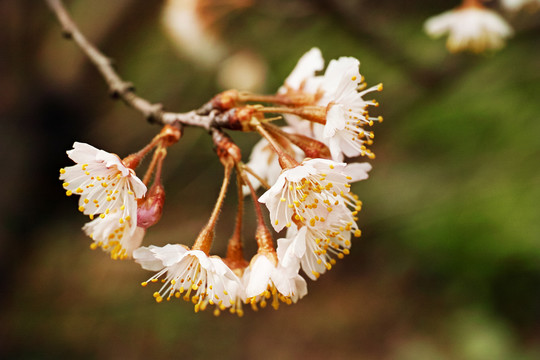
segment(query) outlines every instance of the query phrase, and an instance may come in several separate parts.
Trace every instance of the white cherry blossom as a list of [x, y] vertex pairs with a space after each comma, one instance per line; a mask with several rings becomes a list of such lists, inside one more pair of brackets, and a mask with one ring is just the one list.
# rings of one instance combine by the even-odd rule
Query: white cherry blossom
[[[345, 163], [339, 163], [325, 159], [307, 159], [297, 166], [283, 171], [273, 186], [259, 198], [259, 202], [266, 204], [269, 211], [272, 224], [275, 230], [279, 232], [286, 226], [290, 227], [294, 221], [312, 227], [323, 226], [330, 213], [336, 208], [340, 207], [346, 209], [355, 216], [361, 204], [356, 195], [350, 193], [350, 181], [367, 178], [367, 172], [371, 168], [368, 164], [352, 167], [348, 172]], [[353, 180], [352, 174], [357, 178]]]
[[267, 306], [267, 301], [271, 301], [272, 308], [277, 309], [280, 301], [289, 304], [295, 303], [300, 299], [307, 294], [307, 284], [303, 278], [298, 274], [299, 268], [299, 263], [291, 263], [286, 267], [279, 262], [276, 263], [276, 259], [268, 254], [259, 253], [253, 257], [242, 278], [245, 288], [247, 300], [255, 310], [258, 303], [263, 308]]
[[134, 219], [123, 221], [121, 211], [115, 211], [108, 216], [104, 217], [100, 216], [89, 222], [83, 226], [83, 230], [93, 241], [91, 248], [94, 249], [100, 247], [105, 251], [111, 254], [111, 259], [124, 259], [131, 258], [133, 251], [141, 245], [146, 229], [136, 226]]
[[478, 53], [488, 50], [497, 50], [503, 47], [506, 39], [512, 35], [513, 31], [509, 24], [496, 12], [481, 6], [468, 6], [451, 10], [430, 18], [425, 22], [424, 27], [427, 34], [435, 38], [448, 34], [447, 46], [450, 52], [457, 52], [465, 50], [469, 50]]
[[60, 179], [64, 181], [63, 185], [68, 196], [73, 194], [80, 195], [79, 204], [79, 210], [85, 214], [92, 216], [98, 214], [103, 218], [116, 211], [120, 216], [118, 221], [136, 221], [137, 201], [146, 194], [146, 187], [131, 168], [127, 167], [117, 155], [106, 152], [84, 143], [75, 142], [72, 150], [67, 151], [68, 156], [77, 164], [60, 170]]
[[370, 145], [374, 136], [372, 132], [364, 129], [364, 127], [372, 125], [374, 120], [381, 120], [369, 116], [367, 106], [376, 106], [377, 102], [373, 100], [366, 100], [362, 97], [370, 92], [382, 90], [382, 84], [361, 91], [357, 91], [362, 85], [363, 79], [359, 71], [360, 62], [356, 59], [351, 57], [342, 57], [337, 60], [332, 60], [328, 66], [320, 84], [321, 97], [317, 104], [326, 107], [326, 123], [321, 133], [319, 129], [317, 137], [327, 144], [335, 161], [343, 161], [344, 155], [350, 157], [364, 155], [373, 156], [365, 145]]
[[540, 5], [540, 0], [501, 0], [502, 7], [507, 10], [511, 12], [516, 12], [526, 7], [531, 7], [531, 9], [538, 8]]
[[182, 297], [187, 301], [192, 301], [195, 305], [195, 311], [204, 310], [210, 305], [216, 305], [215, 313], [235, 305], [238, 298], [242, 298], [243, 290], [241, 281], [227, 265], [218, 256], [209, 256], [199, 250], [189, 250], [186, 246], [169, 244], [163, 247], [152, 246], [139, 248], [133, 252], [133, 258], [146, 270], [159, 271], [147, 281], [142, 283], [143, 287], [150, 283], [157, 282], [161, 277], [163, 285], [160, 290], [153, 294], [157, 302]]
[[[321, 77], [314, 74], [324, 68], [324, 61], [320, 49], [316, 48], [312, 48], [300, 58], [292, 72], [286, 79], [283, 86], [278, 90], [278, 94], [288, 94], [292, 96], [299, 94], [309, 95], [314, 99], [317, 94]], [[292, 114], [282, 114], [288, 124], [293, 128], [295, 133], [311, 137], [315, 137], [314, 132], [318, 127], [322, 128], [321, 124], [314, 123]]]
[[335, 263], [337, 258], [342, 259], [344, 255], [348, 255], [351, 244], [351, 235], [359, 237], [361, 233], [352, 215], [342, 209], [336, 209], [329, 216], [324, 227], [317, 227], [303, 226], [299, 229], [294, 225], [288, 229], [286, 238], [279, 239], [277, 251], [285, 267], [296, 261], [300, 261], [302, 269], [312, 280], [316, 280], [322, 274], [328, 270], [330, 270]]

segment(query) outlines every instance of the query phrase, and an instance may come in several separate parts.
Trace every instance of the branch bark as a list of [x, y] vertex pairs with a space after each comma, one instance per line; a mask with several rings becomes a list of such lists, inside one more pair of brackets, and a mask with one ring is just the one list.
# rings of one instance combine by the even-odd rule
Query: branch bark
[[137, 95], [133, 84], [127, 81], [123, 80], [113, 67], [111, 59], [106, 56], [94, 46], [91, 42], [87, 40], [69, 14], [61, 0], [46, 0], [47, 4], [56, 16], [62, 27], [62, 32], [65, 37], [73, 40], [97, 69], [100, 73], [108, 85], [111, 96], [116, 99], [120, 99], [126, 104], [142, 114], [150, 122], [163, 125], [168, 124], [179, 123], [190, 126], [199, 127], [209, 130], [213, 125], [214, 113], [200, 115], [196, 110], [184, 113], [165, 112], [161, 103], [153, 103]]

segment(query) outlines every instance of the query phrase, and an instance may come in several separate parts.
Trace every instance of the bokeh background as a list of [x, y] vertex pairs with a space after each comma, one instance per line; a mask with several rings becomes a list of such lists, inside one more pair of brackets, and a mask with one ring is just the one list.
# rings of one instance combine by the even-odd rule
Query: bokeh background
[[[195, 314], [191, 305], [182, 301], [155, 304], [151, 291], [138, 285], [152, 274], [130, 261], [113, 261], [101, 251], [89, 251], [89, 242], [80, 229], [86, 219], [76, 211], [75, 199], [66, 197], [58, 179], [58, 168], [71, 164], [65, 153], [76, 139], [124, 156], [144, 146], [159, 129], [145, 121], [139, 113], [108, 97], [105, 83], [74, 44], [61, 38], [59, 25], [43, 1], [7, 0], [0, 2], [0, 152], [3, 168], [0, 172], [0, 263], [3, 281], [0, 302], [0, 357], [7, 359], [166, 359], [249, 359], [540, 360], [540, 12], [506, 15], [517, 32], [501, 52], [484, 55], [448, 55], [443, 40], [433, 41], [421, 31], [424, 19], [457, 5], [457, 1], [234, 0], [203, 1], [204, 23], [215, 35], [217, 52], [206, 54], [201, 47], [200, 59], [181, 51], [161, 24], [163, 1], [114, 0], [68, 1], [68, 7], [84, 33], [114, 60], [121, 76], [135, 84], [138, 94], [173, 111], [189, 111], [227, 87], [244, 85], [269, 94], [276, 90], [304, 52], [318, 45], [327, 60], [345, 55], [357, 57], [369, 85], [384, 82], [384, 92], [375, 95], [381, 106], [375, 111], [386, 119], [375, 127], [374, 166], [369, 179], [353, 187], [364, 203], [359, 222], [364, 235], [354, 243], [352, 253], [316, 282], [308, 281], [309, 294], [296, 305], [253, 312], [248, 310], [242, 319], [227, 313], [215, 318], [211, 311]], [[219, 189], [222, 170], [206, 133], [198, 129], [186, 129], [184, 138], [171, 149], [163, 170], [167, 199], [162, 221], [148, 232], [145, 244], [185, 243], [190, 246], [209, 215]], [[222, 255], [234, 223], [235, 193], [233, 188], [222, 215], [213, 252]], [[243, 149], [246, 161], [257, 134], [231, 134]], [[254, 253], [253, 216], [249, 214], [244, 235], [248, 254]]]

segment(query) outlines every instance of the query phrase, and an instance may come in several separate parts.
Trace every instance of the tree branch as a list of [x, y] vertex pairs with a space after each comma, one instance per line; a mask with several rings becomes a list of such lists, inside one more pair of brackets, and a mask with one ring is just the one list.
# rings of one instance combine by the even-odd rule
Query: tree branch
[[132, 83], [123, 80], [115, 70], [110, 59], [103, 54], [91, 43], [86, 38], [80, 31], [64, 6], [61, 0], [46, 0], [48, 5], [56, 16], [62, 27], [63, 34], [67, 39], [72, 39], [94, 65], [98, 70], [108, 85], [111, 96], [116, 99], [120, 99], [126, 104], [144, 115], [147, 120], [151, 122], [163, 125], [177, 122], [191, 126], [200, 127], [209, 130], [212, 126], [214, 114], [204, 115], [198, 114], [196, 110], [185, 113], [176, 113], [163, 111], [163, 106], [159, 103], [152, 103], [145, 99], [135, 94], [134, 87]]

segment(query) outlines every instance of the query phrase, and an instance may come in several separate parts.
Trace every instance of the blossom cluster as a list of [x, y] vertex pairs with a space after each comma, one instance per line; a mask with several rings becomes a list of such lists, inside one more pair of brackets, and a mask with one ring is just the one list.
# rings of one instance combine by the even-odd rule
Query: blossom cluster
[[[450, 52], [457, 52], [468, 50], [479, 53], [489, 50], [499, 50], [504, 46], [505, 40], [512, 36], [514, 31], [505, 19], [496, 11], [486, 7], [481, 0], [463, 0], [462, 4], [456, 8], [430, 18], [425, 22], [424, 27], [428, 35], [435, 38], [448, 34], [447, 47]], [[540, 6], [540, 0], [501, 0], [501, 7], [509, 13], [514, 13], [523, 8], [538, 9]]]
[[[316, 280], [350, 252], [353, 240], [362, 234], [356, 222], [363, 203], [351, 190], [351, 184], [367, 178], [372, 166], [366, 162], [354, 162], [362, 156], [373, 159], [375, 155], [369, 148], [373, 142], [372, 124], [382, 121], [382, 117], [369, 115], [370, 108], [378, 106], [377, 101], [363, 98], [369, 93], [382, 90], [381, 84], [368, 88], [359, 70], [359, 61], [351, 56], [330, 61], [323, 74], [324, 62], [320, 50], [314, 47], [302, 57], [281, 88], [274, 95], [260, 95], [230, 90], [215, 97], [198, 112], [212, 112], [216, 120], [211, 130], [216, 152], [225, 170], [222, 189], [210, 218], [191, 247], [179, 244], [141, 246], [146, 229], [158, 222], [163, 208], [164, 192], [160, 177], [166, 148], [181, 139], [181, 127], [167, 126], [142, 150], [123, 159], [115, 155], [82, 143], [76, 143], [67, 155], [77, 164], [60, 170], [60, 176], [67, 195], [80, 195], [79, 210], [92, 219], [82, 228], [93, 240], [91, 247], [109, 251], [113, 259], [132, 258], [144, 268], [156, 273], [141, 284], [145, 287], [160, 283], [153, 296], [157, 302], [179, 298], [192, 302], [197, 312], [213, 305], [215, 315], [226, 309], [241, 316], [246, 303], [254, 309], [270, 305], [277, 309], [281, 303], [293, 304], [307, 294], [307, 283], [303, 276]], [[226, 257], [210, 254], [216, 224], [233, 169], [237, 174], [239, 193], [253, 197], [257, 219], [257, 228], [254, 238], [259, 250], [249, 261], [244, 258], [242, 239], [243, 196], [239, 197], [236, 230], [230, 238]], [[243, 164], [241, 152], [224, 130], [256, 131], [262, 138], [253, 148], [249, 162]], [[142, 181], [134, 172], [141, 161], [153, 148], [155, 153]], [[276, 241], [263, 216], [264, 205], [274, 231], [281, 236]], [[266, 116], [278, 113], [286, 126], [274, 125], [275, 118]], [[260, 186], [267, 190], [259, 197], [256, 192]], [[153, 176], [153, 184], [147, 192], [147, 186]]]

